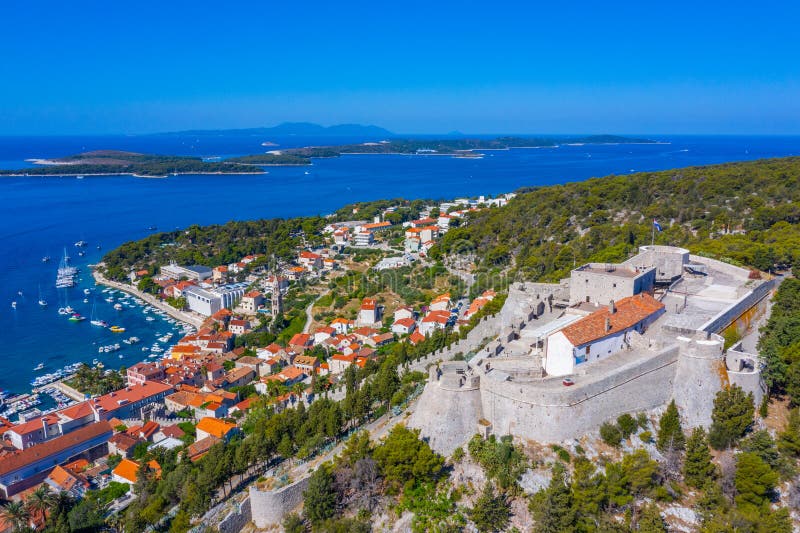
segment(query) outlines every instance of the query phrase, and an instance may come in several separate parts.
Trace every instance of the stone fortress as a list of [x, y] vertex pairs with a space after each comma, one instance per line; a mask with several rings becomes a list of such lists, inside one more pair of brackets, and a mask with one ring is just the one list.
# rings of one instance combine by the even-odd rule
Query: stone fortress
[[709, 426], [714, 397], [720, 389], [734, 383], [753, 394], [757, 405], [765, 393], [759, 358], [736, 345], [726, 351], [721, 333], [730, 327], [746, 334], [752, 319], [764, 312], [775, 281], [751, 278], [751, 271], [708, 258], [691, 255], [687, 249], [665, 246], [642, 246], [638, 255], [620, 264], [585, 264], [573, 270], [570, 277], [557, 284], [515, 283], [498, 318], [502, 323], [502, 334], [465, 361], [450, 361], [430, 369], [430, 379], [409, 422], [440, 453], [449, 454], [476, 433], [515, 436], [541, 442], [557, 442], [580, 437], [619, 415], [656, 409], [675, 399], [686, 427]]

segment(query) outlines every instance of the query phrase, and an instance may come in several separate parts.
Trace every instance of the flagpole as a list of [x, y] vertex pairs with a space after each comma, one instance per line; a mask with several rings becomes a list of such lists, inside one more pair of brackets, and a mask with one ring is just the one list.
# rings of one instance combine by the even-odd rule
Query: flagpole
[[652, 231], [651, 244], [651, 248], [654, 244], [655, 229], [655, 222], [653, 222], [652, 225]]

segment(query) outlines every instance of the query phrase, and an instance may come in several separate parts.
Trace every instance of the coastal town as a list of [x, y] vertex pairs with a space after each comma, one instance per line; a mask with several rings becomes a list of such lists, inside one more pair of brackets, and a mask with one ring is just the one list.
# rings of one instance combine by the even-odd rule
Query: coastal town
[[[377, 364], [400, 343], [415, 346], [443, 333], [471, 329], [497, 294], [487, 289], [470, 298], [468, 293], [437, 292], [435, 284], [420, 298], [407, 302], [375, 293], [334, 304], [335, 297], [324, 288], [352, 274], [408, 269], [427, 263], [427, 250], [452, 227], [465, 223], [467, 213], [505, 205], [514, 194], [494, 198], [461, 199], [427, 207], [418, 218], [395, 224], [383, 219], [397, 210], [391, 206], [373, 219], [329, 223], [320, 234], [321, 245], [298, 248], [293, 262], [270, 262], [262, 255], [247, 255], [232, 263], [208, 266], [164, 264], [157, 268], [130, 272], [130, 285], [109, 282], [97, 271], [98, 282], [110, 284], [104, 291], [125, 290], [139, 303], [185, 324], [184, 335], [120, 374], [119, 387], [99, 395], [80, 389], [75, 380], [76, 372], [91, 371], [76, 364], [36, 385], [58, 391], [60, 407], [42, 411], [32, 408], [1, 419], [3, 446], [0, 456], [0, 490], [4, 499], [22, 498], [44, 486], [82, 499], [89, 491], [114, 491], [113, 512], [123, 511], [143, 472], [159, 472], [160, 466], [156, 460], [142, 461], [149, 449], [176, 450], [189, 461], [198, 461], [215, 445], [238, 436], [247, 413], [255, 403], [278, 411], [303, 405], [309, 408], [318, 397], [342, 397], [344, 377], [350, 367], [358, 369]], [[291, 326], [278, 329], [274, 324], [293, 311], [304, 319], [297, 332], [275, 336], [271, 332], [291, 330]], [[296, 310], [299, 288], [311, 294], [307, 307]], [[116, 371], [94, 364], [97, 375], [116, 375]], [[370, 251], [366, 264], [352, 259], [361, 250]], [[315, 313], [315, 307], [342, 311]], [[265, 335], [273, 340], [262, 345], [257, 340]]]

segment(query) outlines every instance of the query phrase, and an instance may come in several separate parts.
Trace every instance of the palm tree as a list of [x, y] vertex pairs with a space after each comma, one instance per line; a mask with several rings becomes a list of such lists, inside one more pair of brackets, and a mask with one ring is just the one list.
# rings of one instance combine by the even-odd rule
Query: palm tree
[[51, 510], [53, 502], [53, 495], [47, 485], [42, 484], [33, 492], [29, 496], [25, 502], [25, 504], [37, 528], [44, 525], [48, 512]]
[[30, 514], [23, 502], [11, 501], [4, 505], [0, 511], [0, 517], [6, 522], [12, 525], [13, 529], [16, 531], [24, 530], [29, 526]]

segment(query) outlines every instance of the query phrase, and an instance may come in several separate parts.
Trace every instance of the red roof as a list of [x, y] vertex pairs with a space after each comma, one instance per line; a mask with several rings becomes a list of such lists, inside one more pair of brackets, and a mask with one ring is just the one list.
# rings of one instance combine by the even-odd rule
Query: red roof
[[[604, 307], [560, 330], [574, 346], [580, 346], [598, 339], [613, 335], [630, 328], [647, 318], [663, 309], [664, 305], [648, 294], [640, 292], [640, 294], [622, 299], [615, 303], [616, 312], [612, 314], [608, 307]], [[610, 323], [610, 329], [606, 329], [606, 318]]]
[[417, 330], [415, 330], [409, 337], [409, 341], [413, 344], [415, 345], [425, 340], [426, 337], [423, 335]]
[[412, 327], [415, 323], [414, 319], [410, 318], [405, 318], [395, 321], [393, 325], [397, 325], [402, 326], [408, 328]]
[[298, 333], [293, 336], [289, 343], [290, 345], [299, 346], [306, 346], [310, 344], [310, 335], [305, 333]]
[[435, 323], [446, 324], [450, 317], [450, 313], [447, 311], [431, 311], [423, 318], [422, 322], [427, 323]]

